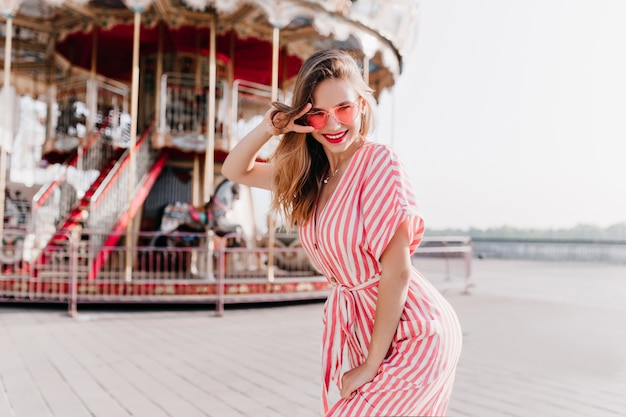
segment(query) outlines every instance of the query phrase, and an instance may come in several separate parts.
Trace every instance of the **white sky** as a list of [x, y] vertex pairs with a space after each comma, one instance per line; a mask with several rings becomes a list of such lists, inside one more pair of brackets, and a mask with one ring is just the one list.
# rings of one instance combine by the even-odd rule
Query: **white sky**
[[[626, 0], [420, 0], [421, 20], [416, 48], [408, 60], [392, 97], [384, 97], [381, 103], [381, 116], [375, 140], [386, 143], [393, 132], [393, 146], [399, 151], [413, 181], [429, 228], [503, 226], [549, 228], [571, 227], [581, 223], [603, 226], [626, 221], [626, 36]], [[393, 113], [393, 126], [388, 120]]]

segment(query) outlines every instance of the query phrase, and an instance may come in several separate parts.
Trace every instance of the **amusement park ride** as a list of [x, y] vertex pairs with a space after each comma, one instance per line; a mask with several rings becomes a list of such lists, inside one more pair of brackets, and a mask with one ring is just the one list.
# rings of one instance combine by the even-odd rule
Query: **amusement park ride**
[[[0, 300], [45, 301], [121, 301], [224, 300], [231, 302], [324, 298], [329, 284], [316, 272], [300, 248], [296, 233], [282, 233], [279, 222], [267, 214], [267, 197], [225, 179], [219, 174], [222, 161], [233, 146], [262, 116], [272, 100], [289, 100], [292, 84], [302, 62], [315, 51], [332, 48], [348, 50], [362, 63], [364, 77], [378, 94], [393, 87], [401, 72], [403, 60], [414, 44], [417, 27], [417, 4], [412, 0], [21, 0], [0, 0], [0, 33], [4, 58], [0, 121], [0, 211], [4, 220], [0, 225]], [[271, 142], [261, 157], [269, 156], [276, 142]]]

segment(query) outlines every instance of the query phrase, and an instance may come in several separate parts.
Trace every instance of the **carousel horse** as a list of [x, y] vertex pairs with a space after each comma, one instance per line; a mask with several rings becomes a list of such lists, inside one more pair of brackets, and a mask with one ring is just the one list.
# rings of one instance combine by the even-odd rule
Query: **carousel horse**
[[227, 221], [227, 215], [233, 208], [234, 203], [239, 199], [240, 193], [239, 185], [229, 180], [224, 180], [218, 186], [214, 194], [203, 208], [196, 208], [190, 203], [178, 201], [167, 205], [163, 208], [158, 234], [153, 239], [152, 246], [181, 247], [196, 247], [200, 245], [200, 234], [211, 230], [218, 236], [222, 237], [228, 234], [238, 234], [227, 245], [233, 247], [244, 246], [241, 237], [243, 229], [240, 225]]

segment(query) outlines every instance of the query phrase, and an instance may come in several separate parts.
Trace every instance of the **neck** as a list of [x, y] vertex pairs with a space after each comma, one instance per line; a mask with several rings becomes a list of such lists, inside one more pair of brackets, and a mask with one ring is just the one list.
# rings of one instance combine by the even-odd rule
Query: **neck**
[[352, 156], [366, 141], [362, 140], [351, 144], [349, 148], [339, 154], [326, 154], [329, 162], [329, 175], [331, 175], [338, 170], [342, 168], [345, 162], [349, 160]]

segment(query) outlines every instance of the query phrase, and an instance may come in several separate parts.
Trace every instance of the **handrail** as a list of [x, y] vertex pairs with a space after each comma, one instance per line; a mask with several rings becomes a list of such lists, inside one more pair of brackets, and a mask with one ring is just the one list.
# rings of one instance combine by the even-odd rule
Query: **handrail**
[[[63, 180], [66, 174], [66, 170], [64, 170], [61, 176], [55, 180], [51, 181], [39, 188], [39, 189], [32, 198], [32, 206], [34, 210], [42, 206], [46, 200], [52, 193], [55, 187], [59, 185]], [[87, 150], [96, 143], [97, 140], [101, 135], [106, 126], [106, 124], [90, 136], [84, 149]], [[78, 162], [78, 155], [73, 155], [65, 165], [68, 166], [76, 166]]]
[[[91, 199], [91, 204], [96, 206], [99, 200], [110, 187], [115, 178], [119, 176], [122, 168], [129, 162], [130, 154], [130, 149], [126, 149], [126, 150], [114, 165], [93, 195]], [[135, 145], [135, 151], [138, 151], [144, 142], [149, 144], [146, 139], [152, 131], [154, 127], [154, 122], [152, 122], [146, 131], [142, 135]]]
[[127, 225], [129, 220], [135, 216], [161, 172], [169, 156], [166, 152], [163, 152], [157, 161], [153, 165], [149, 172], [142, 179], [140, 187], [143, 192], [139, 192], [135, 199], [130, 202], [128, 210], [122, 215], [120, 219], [112, 228], [99, 248], [97, 255], [92, 254], [92, 263], [89, 274], [89, 279], [94, 279], [108, 259], [111, 253], [110, 247], [115, 246], [121, 237], [123, 232]]

